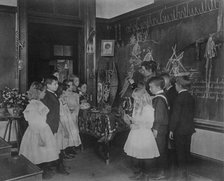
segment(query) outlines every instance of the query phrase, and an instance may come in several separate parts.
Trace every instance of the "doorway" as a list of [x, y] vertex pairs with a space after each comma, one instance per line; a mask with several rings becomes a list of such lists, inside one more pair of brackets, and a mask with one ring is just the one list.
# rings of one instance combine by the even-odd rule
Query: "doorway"
[[29, 43], [28, 52], [28, 86], [34, 81], [40, 81], [45, 77], [51, 74], [54, 70], [59, 69], [62, 71], [67, 71], [64, 78], [70, 74], [79, 74], [78, 47], [78, 37], [79, 29], [74, 27], [53, 25], [46, 24], [32, 23], [28, 23], [28, 45]]

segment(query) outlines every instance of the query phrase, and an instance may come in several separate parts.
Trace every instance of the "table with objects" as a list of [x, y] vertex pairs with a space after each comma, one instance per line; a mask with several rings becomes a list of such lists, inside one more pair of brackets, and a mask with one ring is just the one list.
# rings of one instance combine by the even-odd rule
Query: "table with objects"
[[98, 151], [100, 151], [101, 156], [103, 157], [107, 165], [108, 163], [109, 165], [110, 157], [110, 142], [118, 132], [121, 132], [128, 129], [128, 127], [126, 123], [121, 118], [120, 114], [115, 113], [111, 112], [107, 112], [93, 109], [94, 110], [80, 110], [79, 117], [79, 130], [81, 134], [86, 134], [96, 138]]

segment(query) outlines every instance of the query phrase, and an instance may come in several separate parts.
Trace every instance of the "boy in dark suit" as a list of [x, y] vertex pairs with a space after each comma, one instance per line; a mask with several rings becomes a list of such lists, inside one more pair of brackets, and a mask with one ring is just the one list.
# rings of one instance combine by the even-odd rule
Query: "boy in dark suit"
[[174, 82], [172, 78], [168, 73], [163, 73], [165, 74], [161, 74], [161, 75], [163, 78], [165, 82], [164, 89], [165, 94], [170, 108], [169, 113], [170, 111], [170, 116], [171, 116], [173, 109], [173, 105], [176, 98], [178, 94], [178, 92], [176, 90]]
[[154, 112], [154, 121], [152, 129], [155, 137], [160, 154], [160, 156], [158, 159], [158, 167], [159, 171], [158, 175], [155, 176], [154, 179], [162, 179], [166, 178], [165, 171], [167, 168], [167, 147], [168, 127], [168, 111], [169, 107], [168, 102], [165, 96], [165, 94], [163, 90], [164, 86], [164, 79], [161, 77], [153, 77], [148, 81], [149, 83], [149, 88], [152, 94], [156, 95], [155, 96], [152, 100], [152, 104], [155, 111]]
[[195, 101], [192, 95], [188, 92], [188, 88], [189, 88], [191, 83], [188, 77], [184, 76], [182, 77], [177, 77], [175, 85], [178, 95], [174, 103], [173, 112], [171, 116], [170, 130], [169, 137], [170, 139], [174, 139], [175, 143], [177, 157], [178, 165], [178, 176], [180, 180], [187, 180], [187, 166], [190, 160], [190, 151], [191, 139], [192, 135], [195, 131], [194, 124], [194, 119]]
[[[170, 125], [172, 112], [173, 112], [173, 105], [176, 98], [178, 94], [178, 93], [176, 90], [174, 82], [171, 76], [167, 73], [160, 74], [163, 78], [165, 82], [164, 91], [170, 108], [169, 111], [169, 119], [168, 126]], [[169, 177], [172, 177], [176, 175], [176, 167], [177, 163], [176, 159], [175, 146], [174, 140], [168, 139], [168, 163]]]
[[[49, 111], [47, 115], [47, 119], [46, 121], [49, 126], [50, 127], [53, 134], [56, 135], [58, 131], [60, 118], [60, 104], [57, 96], [55, 92], [57, 91], [58, 87], [58, 78], [52, 75], [47, 78], [46, 77], [45, 83], [47, 88], [45, 97], [41, 100], [44, 104], [48, 107]], [[60, 153], [59, 156], [59, 160], [56, 161], [56, 170], [58, 173], [65, 174], [69, 174], [65, 169], [64, 165], [63, 164], [63, 160], [62, 153]]]

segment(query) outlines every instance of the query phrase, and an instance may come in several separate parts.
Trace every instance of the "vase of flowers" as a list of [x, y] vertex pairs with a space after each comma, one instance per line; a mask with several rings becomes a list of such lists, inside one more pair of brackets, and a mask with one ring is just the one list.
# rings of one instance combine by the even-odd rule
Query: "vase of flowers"
[[18, 107], [8, 107], [7, 110], [8, 111], [10, 115], [15, 117], [20, 116], [22, 112], [22, 108]]
[[7, 106], [6, 107], [10, 115], [15, 116], [17, 116], [21, 114], [21, 113], [25, 108], [28, 103], [28, 100], [26, 94], [21, 94], [17, 89], [13, 88], [13, 89], [6, 87], [2, 92], [3, 104]]

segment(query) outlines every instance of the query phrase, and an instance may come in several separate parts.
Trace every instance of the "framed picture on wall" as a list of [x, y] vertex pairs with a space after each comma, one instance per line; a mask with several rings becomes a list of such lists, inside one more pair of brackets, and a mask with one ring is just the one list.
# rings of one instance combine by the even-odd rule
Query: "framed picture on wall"
[[101, 56], [114, 56], [114, 48], [115, 40], [102, 40], [101, 43]]

